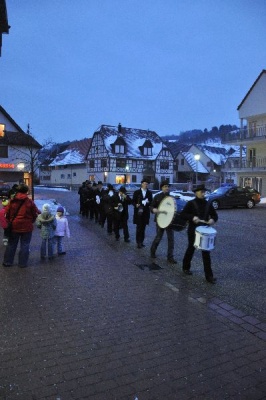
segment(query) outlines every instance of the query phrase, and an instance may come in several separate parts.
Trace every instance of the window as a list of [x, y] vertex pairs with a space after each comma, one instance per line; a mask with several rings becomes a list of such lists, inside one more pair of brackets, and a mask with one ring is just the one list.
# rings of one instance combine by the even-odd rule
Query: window
[[4, 124], [0, 124], [0, 137], [4, 137], [5, 133], [5, 125]]
[[150, 156], [152, 155], [152, 148], [148, 147], [144, 147], [143, 150], [143, 155]]
[[138, 161], [134, 160], [132, 162], [132, 168], [137, 168], [137, 162]]
[[0, 157], [3, 158], [8, 158], [8, 146], [0, 146]]
[[75, 171], [74, 173], [73, 171], [73, 177], [76, 177], [77, 176]]
[[116, 159], [116, 167], [119, 168], [125, 168], [126, 166], [126, 160], [124, 159]]
[[89, 168], [94, 168], [95, 164], [95, 161], [94, 160], [90, 160], [89, 163]]
[[184, 166], [184, 159], [181, 159], [181, 165]]
[[61, 174], [60, 177], [61, 179], [65, 179], [65, 174]]
[[121, 144], [116, 144], [115, 147], [115, 153], [118, 154], [124, 154], [125, 152], [125, 146]]
[[137, 176], [136, 175], [132, 175], [132, 183], [136, 183], [137, 181]]
[[105, 159], [101, 159], [101, 168], [106, 168], [107, 166], [107, 160]]
[[161, 161], [160, 164], [160, 169], [169, 169], [169, 162], [167, 161]]
[[163, 151], [162, 149], [161, 155], [163, 156], [167, 156], [168, 157], [169, 155], [169, 151], [164, 149]]
[[71, 179], [71, 174], [67, 174], [67, 179]]

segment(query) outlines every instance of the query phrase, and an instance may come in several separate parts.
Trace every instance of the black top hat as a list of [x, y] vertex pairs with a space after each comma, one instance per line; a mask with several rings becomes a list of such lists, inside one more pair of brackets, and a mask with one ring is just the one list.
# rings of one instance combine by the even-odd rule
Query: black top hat
[[167, 186], [165, 185], [169, 186], [169, 182], [165, 180], [161, 182], [160, 185], [160, 190], [163, 186]]
[[202, 191], [206, 191], [207, 190], [204, 184], [200, 184], [202, 185], [197, 185], [196, 188], [193, 189], [193, 192]]
[[143, 178], [141, 181], [141, 183], [144, 183], [145, 182], [149, 184], [149, 183], [148, 179]]
[[102, 184], [101, 185], [103, 184], [102, 181], [98, 181], [98, 185]]
[[119, 190], [121, 192], [125, 194], [126, 192], [126, 188], [123, 186], [121, 186]]

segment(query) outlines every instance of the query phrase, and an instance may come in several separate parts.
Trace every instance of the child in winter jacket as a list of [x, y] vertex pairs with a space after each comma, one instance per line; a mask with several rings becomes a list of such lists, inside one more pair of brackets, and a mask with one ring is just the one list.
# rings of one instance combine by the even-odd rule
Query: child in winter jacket
[[67, 219], [64, 215], [64, 208], [60, 206], [57, 209], [56, 217], [57, 225], [54, 238], [54, 243], [57, 250], [58, 255], [63, 255], [67, 253], [63, 250], [63, 239], [66, 235], [69, 239], [70, 237], [70, 232]]
[[7, 221], [5, 216], [6, 212], [6, 208], [9, 203], [9, 201], [8, 199], [4, 199], [2, 202], [2, 204], [3, 208], [0, 211], [0, 225], [3, 229], [4, 231], [3, 240], [3, 244], [6, 246], [8, 243], [8, 237], [6, 235], [6, 229], [8, 225], [8, 221]]
[[53, 240], [57, 223], [55, 216], [51, 214], [51, 212], [49, 204], [44, 204], [42, 208], [42, 212], [37, 218], [36, 223], [37, 227], [41, 229], [41, 236], [42, 240], [41, 247], [40, 251], [41, 259], [45, 259], [46, 255], [46, 251], [48, 247], [48, 256], [49, 260], [53, 260]]

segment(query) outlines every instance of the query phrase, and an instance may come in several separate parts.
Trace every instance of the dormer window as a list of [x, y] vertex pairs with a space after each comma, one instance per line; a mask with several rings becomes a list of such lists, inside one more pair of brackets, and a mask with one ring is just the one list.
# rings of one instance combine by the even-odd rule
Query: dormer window
[[148, 147], [143, 147], [143, 155], [150, 156], [152, 155], [152, 148]]
[[112, 147], [113, 152], [116, 154], [125, 154], [126, 152], [126, 144], [123, 138], [119, 137], [118, 137], [116, 141], [111, 145]]
[[150, 140], [146, 140], [144, 144], [141, 146], [139, 148], [143, 156], [152, 156], [152, 150], [153, 146]]
[[125, 152], [125, 148], [124, 144], [116, 144], [115, 147], [115, 153], [118, 154], [124, 154]]

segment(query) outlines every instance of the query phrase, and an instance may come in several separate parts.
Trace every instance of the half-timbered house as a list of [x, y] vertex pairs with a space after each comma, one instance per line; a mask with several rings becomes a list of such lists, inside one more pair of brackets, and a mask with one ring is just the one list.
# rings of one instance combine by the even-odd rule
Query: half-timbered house
[[147, 179], [152, 183], [156, 181], [168, 180], [171, 184], [173, 181], [173, 156], [158, 134], [154, 131], [123, 127], [120, 123], [118, 126], [101, 125], [97, 131], [93, 135], [90, 148], [87, 157], [87, 169], [90, 181], [96, 181], [100, 180], [104, 182], [123, 184], [126, 183], [140, 183], [143, 177]]

